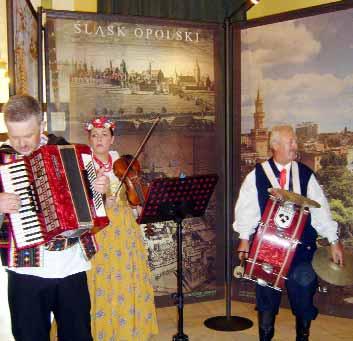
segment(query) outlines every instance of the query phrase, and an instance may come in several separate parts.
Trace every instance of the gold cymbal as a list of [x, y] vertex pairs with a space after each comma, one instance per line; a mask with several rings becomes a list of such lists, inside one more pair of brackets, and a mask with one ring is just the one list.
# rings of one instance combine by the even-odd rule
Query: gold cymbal
[[319, 247], [314, 256], [312, 264], [315, 271], [319, 277], [328, 283], [339, 286], [346, 286], [353, 285], [353, 255], [348, 253], [344, 251], [343, 259], [344, 263], [343, 267], [340, 266], [332, 261], [331, 255], [330, 246], [326, 247]]
[[299, 206], [306, 207], [311, 207], [318, 208], [322, 206], [317, 202], [306, 197], [293, 192], [281, 189], [275, 188], [270, 188], [269, 187], [268, 192], [277, 198], [284, 201], [285, 202], [291, 202]]

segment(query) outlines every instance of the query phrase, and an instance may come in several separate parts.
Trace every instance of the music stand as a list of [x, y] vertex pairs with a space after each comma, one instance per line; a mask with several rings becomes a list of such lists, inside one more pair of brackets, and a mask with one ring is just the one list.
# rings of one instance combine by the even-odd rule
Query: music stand
[[217, 174], [209, 174], [207, 175], [200, 175], [181, 178], [162, 178], [153, 180], [149, 188], [141, 215], [138, 219], [138, 223], [143, 224], [173, 220], [177, 226], [177, 292], [175, 296], [176, 302], [178, 309], [178, 333], [173, 336], [173, 341], [189, 341], [188, 337], [183, 331], [183, 308], [184, 304], [183, 289], [182, 230], [182, 220], [188, 217], [198, 217], [204, 215], [205, 211], [218, 179]]

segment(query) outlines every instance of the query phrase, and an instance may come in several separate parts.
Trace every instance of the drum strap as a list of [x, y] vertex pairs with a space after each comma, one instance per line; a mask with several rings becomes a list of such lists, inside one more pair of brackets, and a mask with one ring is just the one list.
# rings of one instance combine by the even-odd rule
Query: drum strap
[[291, 164], [293, 187], [293, 192], [297, 193], [298, 194], [302, 194], [301, 189], [300, 181], [299, 176], [299, 169], [298, 164], [296, 161], [292, 161]]
[[[298, 193], [296, 194], [301, 194], [301, 189], [299, 177], [299, 169], [298, 164], [296, 161], [292, 161], [291, 164], [291, 173], [293, 184], [293, 192]], [[281, 188], [277, 178], [274, 173], [273, 170], [268, 161], [266, 161], [261, 164], [264, 171], [273, 188]]]

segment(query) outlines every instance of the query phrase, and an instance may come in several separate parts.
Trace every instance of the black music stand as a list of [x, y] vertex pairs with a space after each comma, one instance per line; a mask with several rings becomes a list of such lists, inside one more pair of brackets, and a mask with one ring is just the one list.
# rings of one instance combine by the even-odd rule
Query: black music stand
[[175, 296], [178, 309], [178, 333], [173, 336], [173, 341], [189, 341], [188, 337], [183, 331], [183, 308], [184, 304], [183, 287], [183, 270], [182, 247], [182, 220], [188, 217], [198, 217], [204, 215], [205, 211], [218, 179], [218, 176], [214, 174], [200, 175], [181, 178], [162, 178], [153, 180], [148, 192], [142, 212], [138, 219], [138, 223], [143, 224], [173, 220], [177, 225], [177, 292]]

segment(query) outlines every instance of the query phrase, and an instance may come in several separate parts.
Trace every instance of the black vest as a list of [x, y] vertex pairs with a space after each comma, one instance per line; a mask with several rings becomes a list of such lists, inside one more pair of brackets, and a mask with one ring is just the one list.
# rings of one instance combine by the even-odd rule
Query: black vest
[[[256, 164], [255, 172], [256, 178], [256, 185], [258, 193], [258, 200], [261, 212], [261, 216], [265, 209], [266, 204], [269, 197], [268, 188], [271, 188], [272, 186], [270, 182], [265, 173], [261, 164]], [[299, 174], [299, 178], [301, 190], [301, 195], [307, 196], [307, 189], [309, 180], [311, 176], [314, 176], [312, 170], [302, 163], [298, 162]], [[302, 236], [301, 241], [304, 245], [309, 245], [314, 248], [316, 247], [317, 231], [311, 226], [311, 218], [309, 214], [304, 231]], [[280, 171], [277, 168], [272, 158], [268, 161], [276, 177], [279, 178]], [[292, 191], [291, 185], [292, 181], [292, 175], [291, 173], [289, 187]]]

